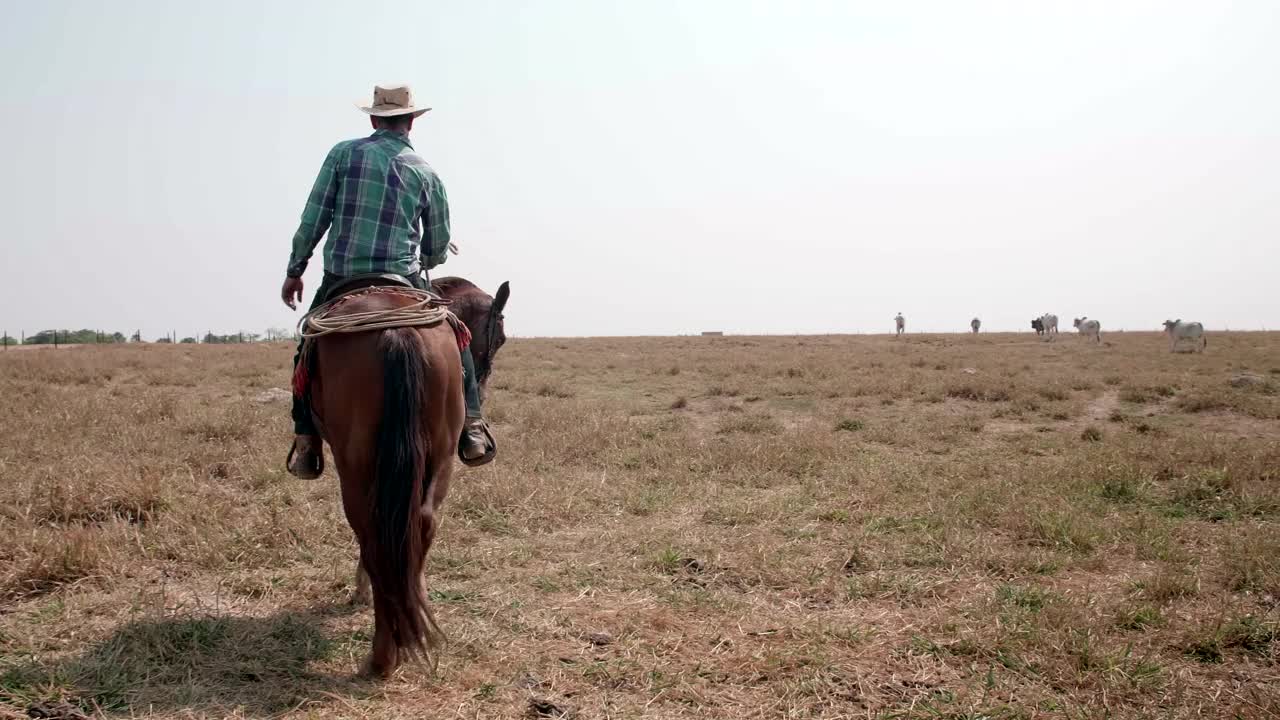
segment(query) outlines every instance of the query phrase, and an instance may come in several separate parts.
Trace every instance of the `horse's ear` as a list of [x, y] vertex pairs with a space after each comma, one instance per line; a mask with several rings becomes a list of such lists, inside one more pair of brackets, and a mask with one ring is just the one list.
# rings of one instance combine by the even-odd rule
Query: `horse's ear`
[[504, 281], [499, 288], [496, 296], [489, 311], [494, 314], [501, 314], [509, 298], [510, 292], [509, 285], [509, 281]]

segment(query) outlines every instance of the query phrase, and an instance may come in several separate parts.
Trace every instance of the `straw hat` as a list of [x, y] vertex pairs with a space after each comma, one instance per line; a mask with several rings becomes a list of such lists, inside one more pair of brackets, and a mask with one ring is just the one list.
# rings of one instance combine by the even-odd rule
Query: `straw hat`
[[367, 114], [382, 117], [398, 116], [408, 114], [418, 117], [432, 108], [418, 108], [414, 105], [411, 88], [407, 85], [386, 86], [375, 86], [373, 94], [373, 102], [370, 106], [358, 105], [361, 110]]

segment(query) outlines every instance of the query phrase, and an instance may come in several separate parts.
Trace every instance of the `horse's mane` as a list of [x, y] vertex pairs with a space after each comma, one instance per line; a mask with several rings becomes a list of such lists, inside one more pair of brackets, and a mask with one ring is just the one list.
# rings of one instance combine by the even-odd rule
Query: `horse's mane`
[[463, 278], [450, 276], [449, 277], [437, 278], [431, 280], [432, 285], [436, 286], [440, 294], [449, 295], [461, 294], [473, 291], [484, 292], [480, 288], [470, 281]]
[[483, 315], [488, 312], [493, 300], [492, 296], [470, 281], [463, 278], [451, 276], [431, 279], [432, 286], [440, 295], [452, 302], [451, 310], [471, 326], [473, 319], [478, 323]]

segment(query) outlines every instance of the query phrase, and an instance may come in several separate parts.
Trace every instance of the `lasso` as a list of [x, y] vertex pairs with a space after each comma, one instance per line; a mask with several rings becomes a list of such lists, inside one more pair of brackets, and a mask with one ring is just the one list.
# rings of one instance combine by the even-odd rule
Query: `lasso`
[[297, 324], [301, 337], [308, 339], [335, 333], [350, 333], [392, 328], [428, 326], [435, 325], [447, 319], [451, 313], [442, 298], [430, 292], [408, 288], [369, 288], [370, 291], [389, 291], [421, 299], [411, 305], [386, 309], [346, 314], [329, 318], [329, 314], [337, 305], [362, 292], [345, 295], [325, 303], [305, 315]]

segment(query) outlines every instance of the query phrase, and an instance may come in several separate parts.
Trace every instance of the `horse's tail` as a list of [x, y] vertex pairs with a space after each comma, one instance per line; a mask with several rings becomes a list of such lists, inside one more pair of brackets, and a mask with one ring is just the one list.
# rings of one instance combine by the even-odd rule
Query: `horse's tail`
[[383, 359], [383, 408], [376, 439], [376, 460], [373, 499], [373, 543], [367, 543], [365, 565], [375, 590], [373, 594], [377, 615], [389, 619], [391, 637], [396, 647], [412, 656], [423, 656], [434, 645], [440, 633], [428, 608], [421, 580], [424, 556], [423, 502], [430, 477], [429, 446], [423, 413], [428, 401], [427, 361], [420, 336], [415, 328], [395, 328], [382, 331], [379, 345]]

